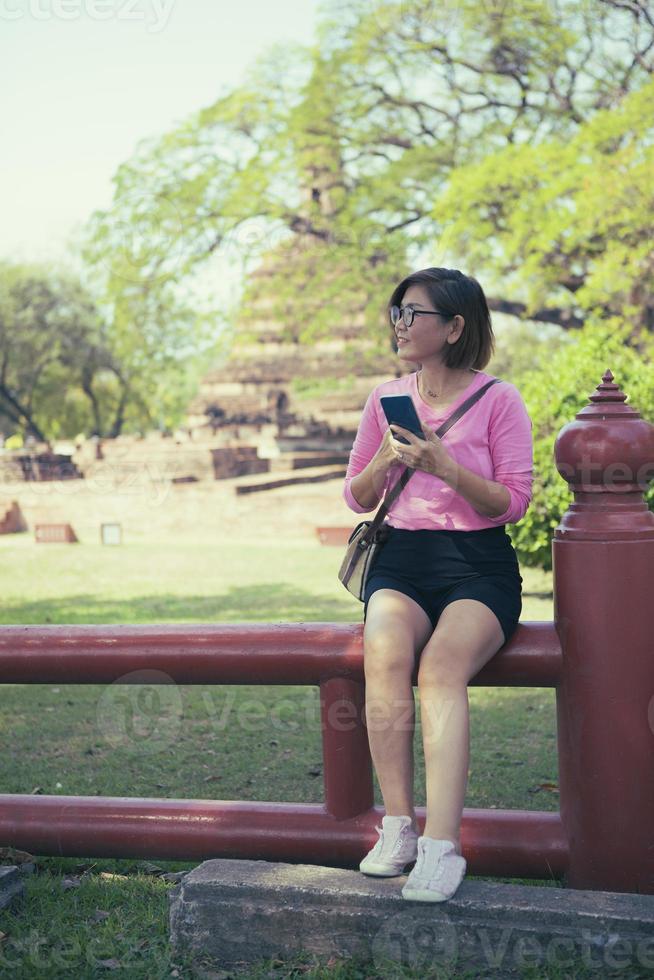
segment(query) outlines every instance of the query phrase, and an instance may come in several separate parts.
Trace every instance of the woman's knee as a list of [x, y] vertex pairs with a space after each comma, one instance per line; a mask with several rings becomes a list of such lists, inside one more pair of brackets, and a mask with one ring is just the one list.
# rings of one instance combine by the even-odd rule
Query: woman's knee
[[367, 678], [375, 675], [396, 672], [409, 675], [413, 673], [416, 655], [431, 634], [431, 623], [425, 612], [411, 598], [393, 590], [377, 590], [369, 600], [364, 631], [364, 666]]

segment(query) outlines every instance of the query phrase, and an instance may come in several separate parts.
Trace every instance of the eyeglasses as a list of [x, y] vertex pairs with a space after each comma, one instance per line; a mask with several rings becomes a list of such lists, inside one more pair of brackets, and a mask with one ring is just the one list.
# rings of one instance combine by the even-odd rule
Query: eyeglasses
[[406, 327], [410, 328], [414, 321], [414, 316], [437, 314], [451, 319], [451, 315], [442, 311], [416, 310], [410, 306], [400, 307], [396, 306], [392, 306], [389, 312], [390, 320], [393, 327], [397, 325], [401, 319]]

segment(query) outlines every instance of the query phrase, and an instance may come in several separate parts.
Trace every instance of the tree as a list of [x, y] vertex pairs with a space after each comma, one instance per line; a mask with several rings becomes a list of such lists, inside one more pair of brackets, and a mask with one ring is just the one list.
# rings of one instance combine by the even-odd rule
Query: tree
[[104, 343], [102, 323], [90, 298], [71, 277], [48, 268], [31, 265], [3, 263], [0, 268], [0, 411], [12, 426], [23, 429], [42, 440], [58, 434], [57, 416], [63, 413], [66, 394], [78, 383], [89, 399], [95, 415], [99, 420], [99, 407], [93, 393], [93, 380], [99, 370], [118, 371], [117, 367]]
[[[471, 267], [469, 252], [448, 253], [441, 241], [443, 194], [487, 162], [491, 177], [495, 159], [533, 171], [542, 152], [555, 169], [555, 148], [568, 147], [581, 131], [592, 143], [591, 120], [599, 112], [609, 120], [628, 94], [645, 87], [654, 67], [654, 26], [646, 3], [605, 0], [446, 0], [437, 7], [427, 0], [351, 0], [328, 3], [316, 49], [272, 50], [254, 69], [245, 85], [226, 93], [163, 138], [141, 144], [133, 160], [118, 170], [113, 208], [95, 215], [87, 256], [92, 262], [116, 267], [117, 229], [134, 228], [148, 245], [113, 279], [112, 302], [135, 278], [149, 296], [183, 282], [216, 251], [233, 248], [249, 253], [249, 270], [265, 254], [279, 257], [277, 277], [266, 281], [276, 302], [272, 311], [298, 339], [327, 334], [336, 319], [361, 313], [371, 334], [377, 332], [389, 290], [418, 260]], [[508, 280], [493, 279], [490, 308], [578, 329], [585, 316], [563, 287], [560, 302], [547, 293], [536, 307], [528, 295], [532, 267]], [[494, 238], [478, 238], [475, 266], [481, 277], [497, 268]], [[592, 232], [575, 243], [579, 266], [598, 254], [598, 242]], [[571, 167], [566, 193], [576, 193], [575, 179], [586, 180], [588, 168]], [[548, 214], [528, 217], [547, 233]]]
[[[147, 347], [134, 352], [136, 345], [121, 347], [121, 331], [110, 329], [87, 290], [69, 274], [44, 266], [3, 263], [0, 267], [0, 410], [4, 428], [24, 430], [44, 441], [85, 431], [102, 436], [117, 436], [125, 424], [135, 429], [161, 422], [168, 426], [177, 424], [195, 388], [202, 367], [198, 352], [185, 350], [149, 359]], [[129, 316], [127, 303], [116, 315]]]
[[442, 229], [440, 245], [466, 257], [470, 263], [483, 265], [495, 282], [505, 282], [516, 297], [521, 296], [524, 302], [503, 305], [505, 313], [514, 310], [533, 319], [558, 319], [562, 325], [577, 327], [584, 322], [598, 322], [616, 314], [633, 324], [632, 344], [637, 345], [640, 327], [654, 332], [654, 251], [650, 226], [654, 200], [654, 78], [637, 91], [629, 93], [615, 108], [597, 111], [569, 140], [551, 139], [532, 145], [508, 146], [452, 173], [447, 189], [434, 203], [433, 216]]

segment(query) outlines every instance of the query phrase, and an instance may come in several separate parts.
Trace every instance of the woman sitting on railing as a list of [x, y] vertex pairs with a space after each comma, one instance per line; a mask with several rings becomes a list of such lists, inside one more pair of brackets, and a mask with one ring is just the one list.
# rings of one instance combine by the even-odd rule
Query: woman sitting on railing
[[[364, 594], [364, 656], [368, 739], [386, 810], [377, 843], [359, 865], [362, 873], [384, 876], [401, 875], [409, 863], [416, 862], [401, 892], [405, 899], [442, 902], [453, 895], [465, 875], [466, 861], [461, 852], [460, 828], [468, 775], [469, 743], [468, 682], [511, 637], [521, 614], [522, 583], [516, 553], [504, 525], [522, 519], [531, 499], [533, 454], [531, 421], [519, 390], [506, 380], [496, 383], [439, 439], [433, 432], [468, 397], [494, 377], [483, 372], [493, 352], [494, 340], [486, 298], [478, 282], [456, 270], [430, 268], [410, 275], [395, 288], [388, 305], [400, 361], [420, 366], [419, 370], [377, 386], [368, 397], [350, 456], [343, 495], [350, 508], [359, 513], [373, 510], [407, 465], [417, 471], [392, 505], [386, 518], [391, 530], [370, 571]], [[426, 775], [426, 822], [420, 837], [413, 803], [413, 741], [415, 714], [412, 678], [417, 663]], [[380, 395], [409, 394], [423, 426], [423, 439], [397, 426], [390, 429], [380, 405]]]

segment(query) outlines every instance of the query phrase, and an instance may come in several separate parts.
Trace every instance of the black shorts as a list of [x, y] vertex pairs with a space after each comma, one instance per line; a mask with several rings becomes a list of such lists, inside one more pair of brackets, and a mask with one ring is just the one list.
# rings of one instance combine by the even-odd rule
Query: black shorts
[[467, 598], [480, 600], [494, 612], [502, 628], [506, 644], [518, 624], [522, 606], [522, 580], [515, 551], [504, 525], [468, 531], [442, 529], [406, 530], [389, 526], [389, 537], [376, 555], [368, 576], [364, 593], [364, 623], [370, 596], [380, 588], [396, 589], [414, 599], [428, 615], [434, 629], [445, 606], [455, 600]]

